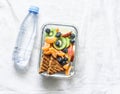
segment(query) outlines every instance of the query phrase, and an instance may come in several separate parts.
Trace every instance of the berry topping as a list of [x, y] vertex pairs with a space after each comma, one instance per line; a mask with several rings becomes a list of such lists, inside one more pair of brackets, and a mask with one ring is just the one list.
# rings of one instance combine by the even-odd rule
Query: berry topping
[[62, 52], [67, 53], [68, 51], [68, 49], [66, 48], [62, 50], [64, 51]]
[[49, 34], [50, 33], [50, 29], [48, 28], [44, 31]]
[[74, 41], [76, 40], [72, 39], [69, 41], [73, 44], [76, 42]]
[[59, 63], [62, 63], [63, 59], [60, 57], [58, 57], [57, 60]]
[[68, 58], [66, 57], [65, 56], [64, 61], [68, 61]]
[[56, 37], [60, 37], [61, 36], [61, 32], [57, 32], [56, 35]]
[[72, 33], [70, 36], [71, 39], [75, 38], [75, 34]]

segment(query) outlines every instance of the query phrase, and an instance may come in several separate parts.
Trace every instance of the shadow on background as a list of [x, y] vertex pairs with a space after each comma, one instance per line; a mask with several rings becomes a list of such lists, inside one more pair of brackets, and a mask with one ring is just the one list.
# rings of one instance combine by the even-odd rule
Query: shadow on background
[[66, 79], [62, 78], [64, 79], [57, 78], [45, 77], [41, 77], [41, 83], [44, 89], [48, 90], [49, 91], [57, 91], [55, 90], [61, 91], [66, 89], [71, 88], [73, 83], [71, 82], [74, 82], [72, 78], [64, 78]]

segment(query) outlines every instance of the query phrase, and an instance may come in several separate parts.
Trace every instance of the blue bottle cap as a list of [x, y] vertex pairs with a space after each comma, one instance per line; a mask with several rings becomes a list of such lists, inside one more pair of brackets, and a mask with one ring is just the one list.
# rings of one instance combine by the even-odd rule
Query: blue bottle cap
[[37, 14], [39, 13], [39, 8], [35, 6], [31, 6], [29, 9], [29, 13], [30, 12]]

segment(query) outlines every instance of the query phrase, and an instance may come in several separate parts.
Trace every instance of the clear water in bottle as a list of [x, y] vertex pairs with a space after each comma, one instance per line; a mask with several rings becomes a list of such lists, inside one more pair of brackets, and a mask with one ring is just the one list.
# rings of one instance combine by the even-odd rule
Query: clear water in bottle
[[28, 15], [26, 16], [20, 27], [20, 29], [16, 43], [15, 49], [14, 50], [13, 57], [15, 68], [21, 71], [25, 71], [27, 70], [29, 66], [29, 62], [33, 48], [35, 38], [36, 34], [36, 30], [37, 26], [38, 16], [39, 8], [34, 6], [30, 7]]

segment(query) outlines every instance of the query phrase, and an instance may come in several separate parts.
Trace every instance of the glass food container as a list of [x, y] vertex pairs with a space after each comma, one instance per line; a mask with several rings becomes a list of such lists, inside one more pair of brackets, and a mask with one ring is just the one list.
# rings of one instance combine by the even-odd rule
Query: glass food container
[[39, 59], [39, 73], [44, 76], [47, 77], [63, 78], [67, 78], [72, 77], [75, 73], [76, 54], [77, 44], [77, 37], [78, 33], [76, 27], [72, 26], [72, 25], [54, 24], [47, 24], [42, 27], [41, 43]]

